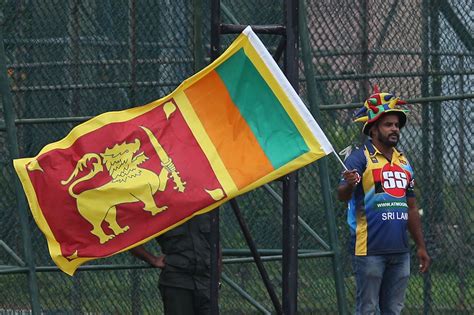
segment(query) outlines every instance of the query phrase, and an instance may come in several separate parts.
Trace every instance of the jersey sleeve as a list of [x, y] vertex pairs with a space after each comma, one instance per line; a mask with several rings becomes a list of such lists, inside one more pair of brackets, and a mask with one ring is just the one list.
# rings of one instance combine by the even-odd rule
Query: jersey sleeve
[[413, 168], [410, 163], [405, 156], [404, 159], [405, 162], [402, 164], [400, 164], [401, 166], [408, 175], [408, 182], [406, 188], [406, 198], [415, 197], [414, 186], [415, 188], [415, 176]]
[[410, 180], [407, 186], [406, 192], [406, 196], [407, 198], [411, 197], [415, 197], [414, 186], [415, 188], [415, 178], [414, 174], [413, 169], [411, 169], [410, 174]]

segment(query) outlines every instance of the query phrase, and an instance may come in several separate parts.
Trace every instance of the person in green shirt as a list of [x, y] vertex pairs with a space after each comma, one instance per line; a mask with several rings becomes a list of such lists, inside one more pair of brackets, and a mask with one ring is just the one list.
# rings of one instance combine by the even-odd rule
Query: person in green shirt
[[133, 255], [162, 270], [159, 279], [159, 287], [162, 298], [165, 314], [179, 315], [210, 314], [210, 218], [209, 214], [204, 214], [195, 217], [156, 238], [163, 255], [156, 256], [146, 250], [143, 244], [130, 250]]

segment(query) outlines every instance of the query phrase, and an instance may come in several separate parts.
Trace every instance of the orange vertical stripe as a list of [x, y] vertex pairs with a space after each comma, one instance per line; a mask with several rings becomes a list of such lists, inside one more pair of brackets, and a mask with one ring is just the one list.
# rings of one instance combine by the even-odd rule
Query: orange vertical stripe
[[196, 113], [217, 150], [222, 160], [230, 175], [239, 189], [243, 188], [252, 182], [273, 171], [273, 167], [257, 141], [252, 131], [233, 102], [222, 80], [216, 72], [212, 71], [207, 75], [189, 88], [184, 91]]

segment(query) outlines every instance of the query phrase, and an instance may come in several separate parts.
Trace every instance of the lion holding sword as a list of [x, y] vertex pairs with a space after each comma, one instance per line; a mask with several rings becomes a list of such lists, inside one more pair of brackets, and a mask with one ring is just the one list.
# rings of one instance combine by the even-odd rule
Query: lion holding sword
[[[104, 244], [116, 236], [129, 230], [129, 226], [119, 226], [116, 217], [117, 213], [116, 206], [120, 204], [140, 201], [144, 203], [143, 210], [147, 211], [154, 215], [168, 209], [166, 205], [158, 206], [153, 197], [156, 192], [165, 190], [169, 178], [172, 178], [175, 184], [174, 188], [180, 192], [184, 192], [186, 182], [182, 181], [173, 162], [153, 134], [148, 128], [141, 126], [148, 136], [163, 166], [159, 174], [139, 166], [149, 158], [143, 152], [139, 152], [141, 144], [138, 138], [132, 143], [122, 143], [106, 149], [104, 153], [87, 153], [78, 161], [74, 170], [68, 179], [60, 182], [63, 186], [70, 184], [68, 191], [71, 196], [76, 199], [77, 208], [81, 216], [93, 226], [91, 233], [99, 238], [99, 243]], [[73, 191], [76, 185], [92, 178], [100, 172], [104, 171], [104, 165], [111, 177], [111, 181], [101, 186], [81, 192], [77, 194]], [[79, 172], [84, 169], [89, 161], [92, 161], [92, 170], [83, 177], [75, 179]], [[101, 226], [104, 220], [114, 233], [107, 235]]]

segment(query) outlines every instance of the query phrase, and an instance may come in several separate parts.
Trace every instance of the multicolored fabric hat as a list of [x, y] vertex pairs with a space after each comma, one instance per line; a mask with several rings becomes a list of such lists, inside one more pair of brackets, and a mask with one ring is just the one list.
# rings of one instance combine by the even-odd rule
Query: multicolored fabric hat
[[400, 128], [404, 127], [407, 119], [406, 117], [406, 113], [409, 110], [404, 110], [394, 107], [397, 105], [402, 105], [407, 103], [392, 94], [379, 91], [379, 87], [375, 84], [373, 94], [364, 102], [364, 106], [355, 113], [354, 118], [354, 122], [365, 122], [362, 130], [364, 134], [369, 135], [369, 131], [372, 125], [383, 115], [387, 113], [394, 113], [398, 115], [400, 119]]

